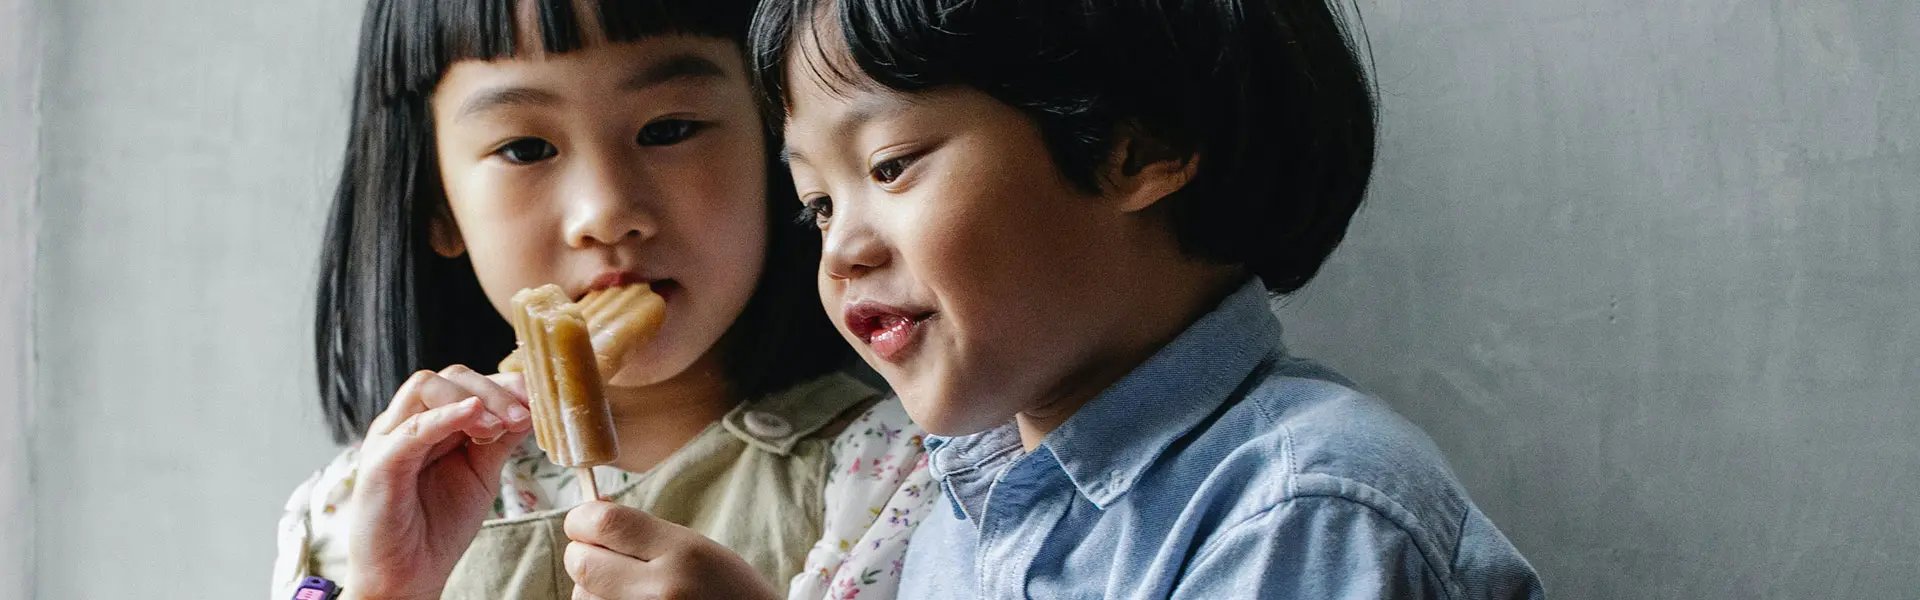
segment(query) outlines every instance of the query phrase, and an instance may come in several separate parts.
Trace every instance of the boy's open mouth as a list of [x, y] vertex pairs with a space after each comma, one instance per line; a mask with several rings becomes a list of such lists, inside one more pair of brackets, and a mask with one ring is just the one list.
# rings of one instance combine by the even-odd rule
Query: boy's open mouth
[[905, 357], [918, 337], [920, 326], [936, 314], [931, 311], [903, 308], [876, 302], [862, 301], [847, 306], [843, 315], [847, 330], [872, 349], [878, 358], [890, 362], [897, 362]]

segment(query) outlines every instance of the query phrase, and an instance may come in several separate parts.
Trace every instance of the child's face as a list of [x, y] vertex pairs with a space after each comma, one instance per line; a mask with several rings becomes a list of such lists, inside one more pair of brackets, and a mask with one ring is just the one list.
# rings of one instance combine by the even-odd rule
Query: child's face
[[1017, 110], [971, 88], [945, 88], [909, 96], [859, 89], [825, 89], [803, 60], [793, 60], [789, 73], [791, 104], [786, 130], [789, 160], [801, 200], [817, 209], [830, 202], [830, 215], [819, 220], [825, 241], [818, 282], [825, 307], [842, 333], [895, 388], [916, 421], [936, 434], [960, 435], [1003, 424], [1018, 413], [1042, 417], [1055, 400], [1098, 391], [1075, 389], [1087, 381], [1111, 382], [1113, 374], [1092, 372], [1114, 362], [1107, 351], [1139, 326], [1112, 291], [1145, 274], [1127, 272], [1125, 256], [1149, 236], [1166, 237], [1166, 229], [1117, 207], [1113, 199], [1076, 189], [1055, 167], [1034, 124]]
[[431, 101], [439, 165], [457, 238], [442, 224], [435, 248], [449, 254], [462, 244], [492, 305], [504, 314], [516, 290], [555, 282], [576, 298], [594, 288], [632, 281], [652, 281], [667, 303], [666, 319], [654, 340], [629, 356], [614, 385], [646, 385], [677, 375], [707, 353], [743, 310], [762, 271], [767, 234], [763, 129], [736, 45], [720, 38], [664, 37], [623, 44], [598, 44], [563, 54], [494, 61], [463, 60], [448, 68]]

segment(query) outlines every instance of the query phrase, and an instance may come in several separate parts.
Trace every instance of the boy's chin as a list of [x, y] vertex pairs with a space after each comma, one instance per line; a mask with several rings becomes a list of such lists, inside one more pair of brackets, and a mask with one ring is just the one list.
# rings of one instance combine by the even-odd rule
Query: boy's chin
[[897, 387], [896, 391], [911, 419], [930, 434], [947, 437], [970, 435], [995, 428], [1010, 420], [1011, 416], [997, 418], [961, 400], [960, 396], [942, 393], [919, 393], [910, 389], [901, 389]]
[[983, 425], [970, 422], [962, 418], [947, 419], [940, 416], [932, 416], [922, 417], [915, 414], [913, 410], [909, 409], [908, 413], [915, 423], [920, 424], [929, 434], [944, 437], [956, 437], [974, 434], [991, 429], [991, 425]]

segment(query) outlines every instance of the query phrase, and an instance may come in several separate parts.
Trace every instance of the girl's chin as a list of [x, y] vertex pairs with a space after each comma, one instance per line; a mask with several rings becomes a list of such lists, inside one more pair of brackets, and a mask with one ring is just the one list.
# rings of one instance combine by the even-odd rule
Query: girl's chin
[[[723, 377], [722, 366], [717, 352], [693, 353], [682, 348], [678, 349], [659, 344], [662, 340], [657, 337], [653, 341], [636, 349], [626, 357], [623, 368], [606, 382], [609, 387], [633, 388], [650, 386], [693, 375], [692, 371], [705, 370], [715, 377]], [[663, 329], [659, 335], [663, 336], [669, 333]]]
[[659, 367], [663, 364], [659, 359], [651, 358], [651, 353], [636, 352], [629, 356], [625, 366], [606, 382], [609, 387], [630, 388], [646, 387], [660, 383], [670, 378], [673, 373], [664, 373]]

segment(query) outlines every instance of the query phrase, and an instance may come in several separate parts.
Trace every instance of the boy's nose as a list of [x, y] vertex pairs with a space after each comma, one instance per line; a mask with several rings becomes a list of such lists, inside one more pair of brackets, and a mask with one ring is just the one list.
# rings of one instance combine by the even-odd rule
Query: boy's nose
[[853, 279], [886, 264], [889, 259], [889, 252], [883, 241], [871, 228], [857, 220], [847, 218], [847, 212], [843, 207], [834, 217], [823, 239], [821, 265], [823, 272], [834, 279], [845, 280]]

